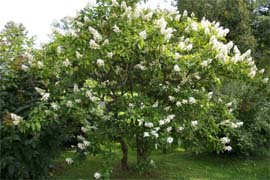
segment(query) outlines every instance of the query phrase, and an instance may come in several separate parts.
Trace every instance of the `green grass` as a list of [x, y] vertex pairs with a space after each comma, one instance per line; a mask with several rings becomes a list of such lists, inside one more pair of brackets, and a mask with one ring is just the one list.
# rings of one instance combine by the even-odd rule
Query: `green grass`
[[[132, 152], [129, 158], [130, 170], [127, 172], [123, 172], [120, 168], [120, 158], [121, 154], [117, 153], [115, 160], [115, 166], [112, 174], [111, 179], [173, 179], [207, 180], [205, 179], [213, 180], [217, 179], [236, 180], [251, 180], [255, 179], [262, 180], [270, 180], [270, 163], [269, 158], [247, 158], [231, 156], [219, 156], [203, 154], [205, 155], [195, 155], [185, 152], [174, 151], [166, 154], [156, 152], [150, 157], [157, 163], [157, 168], [151, 169], [148, 173], [140, 174], [135, 168], [135, 154]], [[85, 161], [77, 162], [73, 165], [68, 165], [64, 162], [65, 157], [74, 157], [74, 153], [70, 151], [63, 153], [57, 162], [57, 168], [50, 179], [93, 179], [93, 174], [102, 167], [102, 160], [100, 156], [89, 156]]]

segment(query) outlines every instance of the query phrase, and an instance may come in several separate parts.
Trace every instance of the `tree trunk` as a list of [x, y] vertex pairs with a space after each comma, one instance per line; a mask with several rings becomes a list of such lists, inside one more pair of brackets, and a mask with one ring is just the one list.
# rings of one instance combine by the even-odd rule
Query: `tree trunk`
[[128, 147], [124, 140], [121, 138], [120, 141], [122, 153], [123, 155], [121, 160], [121, 164], [122, 170], [127, 170], [129, 169], [128, 164]]
[[145, 151], [143, 147], [143, 145], [140, 141], [140, 138], [137, 134], [136, 140], [137, 156], [137, 165], [139, 165], [143, 163], [146, 159], [146, 156]]

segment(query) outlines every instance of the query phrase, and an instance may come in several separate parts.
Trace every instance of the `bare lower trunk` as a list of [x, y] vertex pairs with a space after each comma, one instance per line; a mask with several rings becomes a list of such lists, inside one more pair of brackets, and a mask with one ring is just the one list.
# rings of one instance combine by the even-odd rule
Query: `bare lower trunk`
[[122, 153], [123, 155], [121, 161], [121, 166], [123, 170], [127, 170], [129, 169], [128, 164], [128, 147], [124, 140], [122, 138], [120, 141]]
[[143, 163], [146, 159], [147, 157], [146, 158], [145, 148], [144, 150], [143, 145], [140, 141], [140, 137], [137, 135], [136, 139], [137, 155], [137, 165], [139, 165]]

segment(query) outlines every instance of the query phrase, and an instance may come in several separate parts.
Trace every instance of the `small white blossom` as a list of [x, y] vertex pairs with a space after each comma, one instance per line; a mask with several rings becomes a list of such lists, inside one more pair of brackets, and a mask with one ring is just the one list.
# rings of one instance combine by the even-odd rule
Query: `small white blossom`
[[171, 144], [173, 142], [173, 138], [172, 137], [168, 137], [167, 139], [167, 143]]
[[65, 159], [66, 163], [70, 165], [74, 163], [73, 159], [71, 158], [67, 158]]
[[112, 0], [112, 4], [114, 7], [118, 7], [119, 5], [120, 4], [116, 1], [118, 0]]
[[113, 57], [113, 53], [112, 52], [108, 52], [107, 55], [108, 58], [112, 58]]
[[153, 107], [158, 107], [159, 103], [157, 100], [152, 106]]
[[145, 119], [137, 119], [138, 123], [139, 121], [139, 126], [141, 126], [143, 124], [144, 120]]
[[166, 132], [171, 132], [172, 128], [170, 125], [169, 128], [168, 126], [166, 130], [168, 131]]
[[198, 121], [196, 120], [192, 121], [191, 120], [191, 125], [194, 127], [198, 125]]
[[127, 5], [125, 1], [122, 1], [121, 4], [121, 9], [126, 10], [127, 9]]
[[23, 64], [22, 63], [21, 68], [23, 71], [28, 71], [29, 69], [29, 67]]
[[[98, 179], [102, 176], [101, 175], [99, 172], [95, 172], [94, 174], [94, 178], [97, 179]], [[114, 1], [116, 0], [112, 0]]]
[[79, 84], [75, 83], [73, 85], [73, 92], [78, 92], [79, 90], [78, 85]]
[[167, 22], [166, 21], [163, 17], [158, 20], [156, 20], [155, 24], [161, 29], [165, 29], [167, 25]]
[[188, 101], [189, 101], [190, 104], [192, 104], [196, 103], [196, 99], [193, 97], [189, 97]]
[[144, 123], [145, 127], [152, 128], [154, 126], [152, 122], [146, 122]]
[[86, 148], [84, 144], [82, 143], [78, 143], [77, 146], [79, 149], [84, 150]]
[[252, 70], [248, 75], [250, 78], [254, 78], [256, 75], [256, 70]]
[[87, 133], [88, 131], [88, 129], [84, 127], [81, 127], [81, 129], [83, 133]]
[[98, 59], [96, 63], [98, 64], [96, 65], [100, 67], [105, 65], [104, 60], [100, 59]]
[[188, 15], [188, 14], [187, 10], [184, 10], [183, 13], [183, 17], [189, 16]]
[[65, 61], [63, 63], [64, 66], [67, 67], [71, 65], [70, 61], [67, 59], [65, 59]]
[[51, 105], [54, 110], [58, 110], [59, 108], [58, 104], [54, 102], [52, 102]]
[[175, 16], [175, 21], [179, 21], [181, 17], [181, 15], [179, 14]]
[[184, 127], [180, 126], [179, 128], [178, 126], [178, 131], [183, 131], [184, 129]]
[[261, 74], [263, 74], [265, 71], [265, 69], [262, 69], [258, 72]]
[[159, 137], [158, 133], [156, 131], [152, 130], [151, 133], [151, 134], [157, 138]]
[[100, 45], [95, 42], [95, 41], [91, 39], [89, 43], [90, 48], [93, 49], [99, 49], [100, 47]]
[[83, 143], [86, 147], [90, 145], [90, 142], [86, 140], [84, 140]]
[[171, 114], [167, 116], [167, 119], [172, 120], [176, 117], [175, 116], [174, 114]]
[[237, 127], [239, 127], [243, 126], [244, 123], [242, 122], [238, 122], [236, 123]]
[[231, 151], [232, 149], [232, 147], [230, 146], [225, 146], [224, 149], [226, 151]]
[[68, 107], [72, 107], [73, 105], [72, 101], [67, 101], [66, 106]]
[[40, 69], [44, 67], [44, 64], [40, 61], [37, 62], [37, 67]]
[[113, 31], [117, 33], [120, 33], [121, 31], [117, 25], [115, 24], [113, 27]]
[[230, 143], [230, 139], [227, 137], [224, 137], [220, 138], [220, 140], [222, 144], [226, 144]]
[[107, 38], [103, 43], [102, 45], [108, 45], [109, 44], [109, 40]]
[[231, 107], [233, 103], [231, 102], [228, 103], [224, 105], [228, 106], [226, 107]]
[[42, 101], [47, 101], [50, 96], [50, 93], [44, 93], [41, 98]]
[[175, 97], [171, 96], [167, 97], [169, 98], [169, 101], [174, 102], [175, 101]]
[[269, 78], [264, 78], [263, 81], [263, 83], [267, 83], [269, 80]]
[[81, 103], [81, 99], [76, 99], [75, 102], [77, 103]]
[[191, 51], [193, 47], [192, 43], [191, 45], [190, 43], [187, 47], [186, 45], [186, 50], [189, 51]]
[[178, 65], [174, 65], [174, 70], [175, 72], [179, 72], [180, 70], [179, 66]]
[[188, 100], [184, 99], [182, 100], [182, 104], [187, 104], [188, 102]]
[[79, 59], [83, 56], [77, 51], [76, 52], [76, 58]]
[[207, 67], [208, 65], [208, 61], [206, 60], [202, 62], [201, 65], [203, 67]]
[[149, 137], [150, 136], [148, 132], [144, 132], [143, 138], [144, 137]]
[[147, 38], [147, 34], [145, 30], [141, 32], [140, 31], [139, 35], [142, 39], [146, 39]]
[[165, 120], [160, 120], [159, 122], [159, 126], [160, 124], [161, 126], [165, 124], [166, 123]]
[[88, 90], [88, 92], [87, 90], [85, 96], [89, 98], [93, 96], [92, 95], [91, 91]]
[[208, 94], [208, 98], [211, 99], [213, 96], [213, 92], [209, 92]]
[[22, 117], [17, 115], [13, 113], [10, 113], [10, 116], [13, 121], [12, 123], [15, 125], [17, 125], [24, 119]]
[[183, 104], [179, 101], [177, 101], [176, 104], [177, 107], [181, 107], [182, 105]]

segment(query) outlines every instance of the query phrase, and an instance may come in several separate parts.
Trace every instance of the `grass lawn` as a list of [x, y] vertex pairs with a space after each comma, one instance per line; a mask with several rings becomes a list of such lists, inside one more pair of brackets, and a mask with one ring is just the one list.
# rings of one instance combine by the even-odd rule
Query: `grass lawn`
[[[135, 170], [135, 154], [131, 153], [129, 157], [130, 170], [126, 172], [121, 171], [120, 166], [120, 160], [121, 154], [117, 152], [115, 163], [115, 167], [112, 174], [111, 179], [178, 179], [189, 179], [193, 180], [206, 179], [246, 180], [250, 179], [266, 180], [270, 180], [270, 158], [245, 158], [230, 156], [200, 155], [193, 155], [187, 152], [175, 151], [165, 154], [156, 152], [150, 157], [157, 163], [157, 167], [146, 173], [142, 174]], [[57, 161], [57, 169], [50, 178], [53, 179], [94, 179], [92, 175], [102, 167], [102, 161], [101, 157], [97, 156], [96, 157], [90, 156], [86, 160], [79, 163], [78, 162], [72, 165], [68, 165], [64, 162], [66, 157], [74, 157], [74, 152], [68, 151], [63, 153]]]

